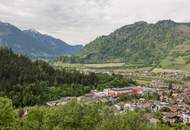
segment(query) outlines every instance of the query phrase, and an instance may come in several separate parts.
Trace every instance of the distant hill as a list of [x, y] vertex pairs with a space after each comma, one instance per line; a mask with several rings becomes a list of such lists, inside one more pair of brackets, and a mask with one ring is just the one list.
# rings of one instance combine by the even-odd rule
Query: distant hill
[[[176, 49], [181, 46], [185, 48], [185, 50], [180, 52], [181, 53], [177, 56], [182, 62], [189, 63], [190, 50], [189, 45], [190, 47], [190, 23], [177, 23], [173, 21], [169, 20], [158, 21], [156, 24], [150, 24], [146, 22], [137, 22], [133, 24], [122, 27], [118, 29], [109, 35], [107, 36], [103, 36], [99, 37], [82, 48], [78, 56], [81, 62], [88, 63], [94, 63], [117, 62], [124, 62], [130, 64], [138, 65], [138, 64], [147, 66], [152, 65], [158, 65], [162, 66], [165, 58], [168, 58], [167, 62], [172, 62], [169, 60], [173, 60], [171, 65], [175, 64], [176, 52], [172, 52]], [[180, 54], [183, 57], [179, 57]], [[174, 57], [170, 58], [167, 57]]]
[[80, 51], [82, 45], [72, 46], [59, 39], [57, 39], [53, 37], [39, 33], [39, 32], [31, 30], [25, 30], [23, 31], [16, 27], [8, 23], [6, 23], [0, 22], [0, 46], [2, 47], [6, 47], [11, 48], [16, 52], [27, 55], [28, 56], [35, 59], [48, 59], [64, 55], [67, 55], [74, 54]]

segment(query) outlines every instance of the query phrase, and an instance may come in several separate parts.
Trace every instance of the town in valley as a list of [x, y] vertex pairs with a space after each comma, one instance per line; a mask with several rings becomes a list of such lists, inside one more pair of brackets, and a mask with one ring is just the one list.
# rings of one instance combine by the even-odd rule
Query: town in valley
[[77, 97], [62, 97], [61, 99], [47, 102], [46, 105], [50, 106], [55, 106], [64, 105], [70, 101], [75, 100], [78, 102], [90, 103], [94, 102], [96, 103], [100, 102], [104, 103], [108, 105], [117, 113], [123, 113], [132, 111], [141, 110], [145, 111], [144, 116], [152, 123], [164, 123], [172, 126], [176, 124], [190, 124], [190, 82], [175, 82], [165, 80], [170, 79], [176, 80], [188, 78], [190, 75], [190, 73], [170, 72], [157, 73], [141, 72], [136, 72], [132, 73], [128, 73], [127, 75], [134, 76], [142, 76], [146, 77], [153, 76], [153, 75], [160, 78], [152, 80], [148, 83], [135, 86], [126, 86], [115, 88], [111, 86], [101, 91], [95, 90], [91, 90], [91, 92], [81, 96]]

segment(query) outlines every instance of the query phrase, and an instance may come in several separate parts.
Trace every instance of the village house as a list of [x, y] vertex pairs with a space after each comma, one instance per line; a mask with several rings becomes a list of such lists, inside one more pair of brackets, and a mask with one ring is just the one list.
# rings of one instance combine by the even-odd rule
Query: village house
[[160, 111], [162, 108], [166, 107], [170, 107], [170, 104], [166, 102], [156, 101], [154, 101], [151, 106], [151, 111], [154, 112]]
[[160, 97], [159, 97], [161, 101], [169, 101], [169, 100], [168, 96], [161, 95]]
[[120, 104], [115, 104], [114, 106], [113, 104], [113, 109], [115, 112], [119, 112], [123, 110], [122, 106], [118, 105]]
[[190, 76], [190, 73], [180, 72], [162, 72], [158, 74], [161, 76], [159, 77], [164, 78], [169, 78], [172, 79], [170, 78], [177, 79], [182, 79], [186, 77]]
[[148, 85], [152, 88], [167, 88], [168, 86], [169, 85], [162, 80], [155, 80], [151, 81], [152, 82]]
[[177, 123], [189, 124], [190, 122], [190, 115], [188, 115], [184, 113], [174, 112], [176, 113], [172, 112], [166, 112], [164, 113], [163, 111], [162, 115], [163, 113], [163, 119], [164, 123], [171, 125], [173, 125]]
[[184, 124], [190, 124], [190, 115], [188, 115], [184, 113], [183, 113], [179, 116], [181, 117]]
[[124, 111], [126, 112], [131, 111], [135, 111], [133, 110], [137, 109], [137, 105], [133, 104], [126, 103], [124, 106]]
[[166, 112], [161, 113], [163, 114], [163, 121], [165, 124], [174, 125], [176, 123], [182, 123], [183, 122], [181, 118], [178, 114], [179, 113]]

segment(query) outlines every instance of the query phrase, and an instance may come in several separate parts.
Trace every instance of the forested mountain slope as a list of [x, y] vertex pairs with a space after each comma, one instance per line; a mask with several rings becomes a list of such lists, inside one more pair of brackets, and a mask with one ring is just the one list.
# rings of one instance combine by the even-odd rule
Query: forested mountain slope
[[[133, 64], [154, 65], [159, 64], [161, 60], [167, 57], [170, 51], [174, 49], [177, 45], [189, 44], [190, 38], [190, 23], [177, 23], [173, 21], [169, 20], [163, 20], [165, 21], [160, 21], [155, 24], [151, 24], [144, 22], [139, 22], [129, 25], [124, 26], [107, 36], [103, 36], [99, 37], [93, 41], [82, 48], [78, 56], [80, 57], [80, 61], [87, 63], [95, 63], [116, 62], [124, 62], [128, 64]], [[190, 53], [186, 52], [186, 55], [190, 54]]]
[[63, 69], [61, 70], [57, 70], [55, 69], [47, 63], [42, 61], [38, 61], [32, 62], [31, 60], [24, 56], [16, 54], [10, 49], [0, 48], [0, 96], [7, 97], [13, 100], [14, 106], [24, 106], [28, 105], [42, 104], [49, 100], [59, 98], [65, 96], [77, 96], [87, 92], [93, 89], [89, 86], [93, 86], [97, 84], [97, 78], [95, 74], [91, 72], [88, 76], [77, 71], [73, 71], [69, 72]]

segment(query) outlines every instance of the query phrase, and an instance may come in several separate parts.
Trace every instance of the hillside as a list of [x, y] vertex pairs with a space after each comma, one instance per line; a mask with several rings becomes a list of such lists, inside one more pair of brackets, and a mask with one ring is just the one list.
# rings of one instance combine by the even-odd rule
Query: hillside
[[28, 56], [35, 59], [48, 59], [63, 55], [73, 54], [79, 52], [82, 46], [72, 46], [68, 44], [63, 41], [47, 35], [42, 34], [36, 31], [31, 30], [27, 30], [23, 31], [16, 27], [10, 24], [6, 23], [0, 22], [0, 46], [2, 47], [6, 47], [11, 48], [16, 52], [27, 55]]
[[167, 57], [162, 60], [161, 61], [158, 67], [159, 68], [166, 69], [175, 70], [190, 71], [190, 42], [188, 42], [186, 43], [181, 45], [177, 45], [174, 49], [171, 50], [167, 56]]
[[66, 96], [78, 96], [85, 93], [89, 92], [91, 90], [91, 86], [94, 86], [97, 82], [96, 74], [92, 73], [86, 75], [77, 71], [67, 71], [63, 69], [57, 70], [55, 69], [47, 63], [43, 61], [32, 61], [28, 58], [24, 56], [16, 54], [10, 49], [4, 48], [0, 48], [0, 97], [6, 97], [10, 98], [15, 106], [26, 106], [38, 104], [43, 104], [44, 102]]
[[[190, 23], [177, 23], [173, 21], [169, 20], [163, 20], [165, 21], [160, 21], [155, 24], [151, 24], [144, 22], [137, 22], [133, 24], [124, 26], [107, 36], [103, 36], [99, 37], [82, 48], [79, 54], [80, 60], [85, 63], [94, 63], [117, 62], [124, 62], [128, 64], [137, 65], [145, 65], [143, 66], [157, 65], [164, 59], [169, 55], [175, 56], [171, 51], [177, 47], [177, 46], [187, 44], [185, 45], [190, 45], [190, 42], [188, 42], [190, 39]], [[190, 51], [184, 52], [186, 56], [190, 55]], [[185, 64], [189, 62], [185, 62]], [[184, 59], [187, 60], [187, 58]]]

